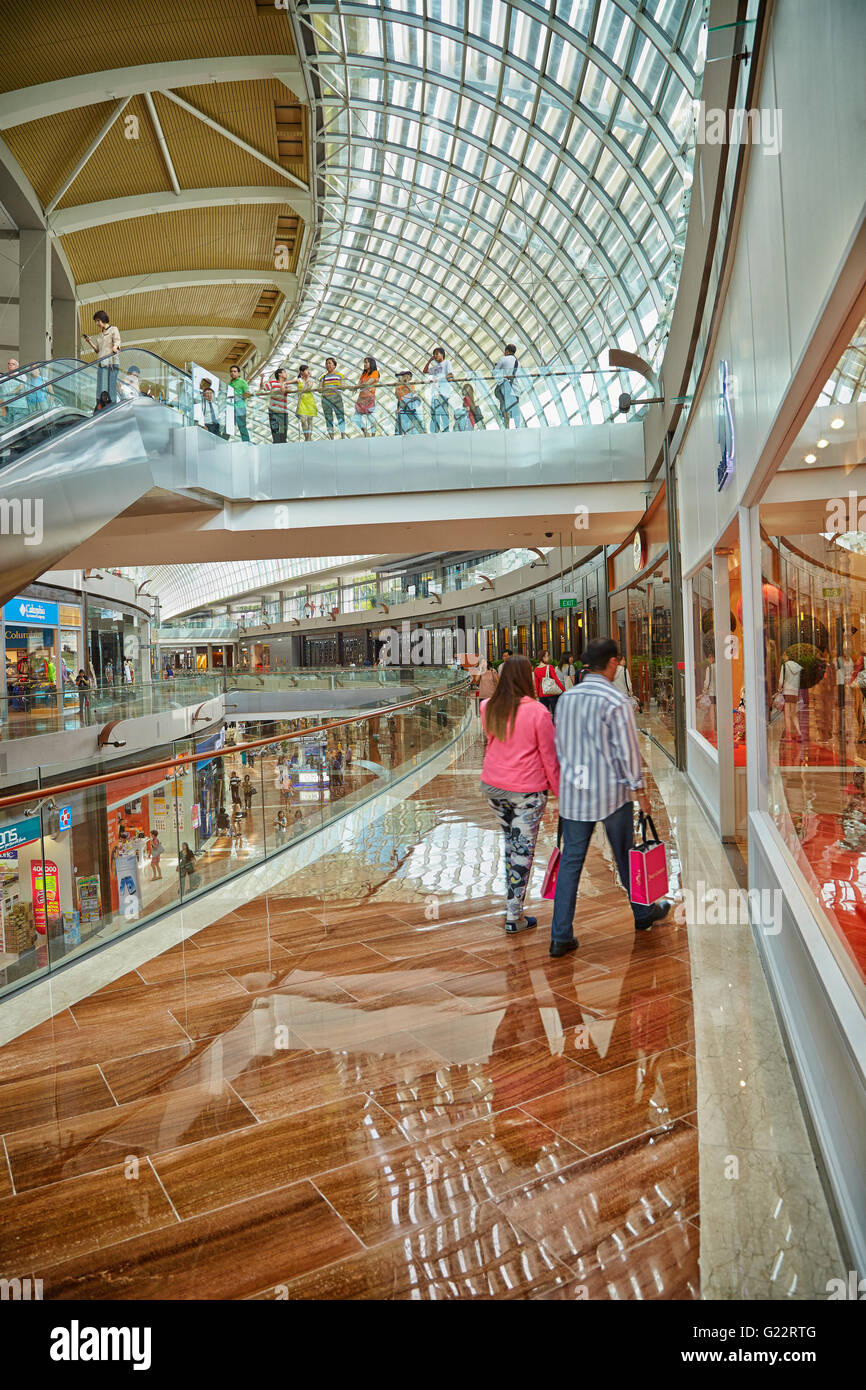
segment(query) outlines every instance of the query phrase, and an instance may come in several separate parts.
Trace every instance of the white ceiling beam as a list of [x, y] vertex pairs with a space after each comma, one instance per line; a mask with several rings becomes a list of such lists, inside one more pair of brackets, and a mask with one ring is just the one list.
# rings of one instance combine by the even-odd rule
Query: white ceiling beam
[[270, 343], [269, 335], [265, 331], [231, 326], [193, 325], [172, 325], [122, 331], [121, 336], [124, 348], [130, 348], [158, 341], [170, 342], [186, 339], [211, 339], [222, 341], [228, 340], [249, 342], [260, 352], [266, 351]]
[[88, 304], [103, 300], [107, 301], [135, 294], [170, 289], [187, 288], [209, 285], [272, 285], [283, 293], [287, 299], [294, 301], [297, 295], [298, 283], [297, 277], [293, 272], [260, 270], [216, 269], [192, 269], [188, 270], [158, 270], [142, 275], [135, 275], [82, 284], [77, 287], [77, 296], [80, 304]]
[[160, 91], [161, 95], [174, 103], [212, 130], [238, 147], [243, 151], [286, 179], [295, 187], [307, 191], [307, 185], [282, 166], [188, 102], [169, 89], [165, 88]]
[[305, 101], [303, 82], [299, 60], [281, 54], [203, 58], [112, 69], [31, 86], [0, 94], [0, 130], [111, 99], [118, 100], [147, 92], [159, 91], [167, 87], [188, 87], [220, 83], [254, 81], [275, 78], [291, 89], [298, 100]]
[[150, 92], [144, 92], [144, 98], [170, 181], [175, 195], [179, 195], [181, 191], [174, 166], [163, 130]]
[[119, 116], [128, 104], [129, 98], [122, 98], [117, 103], [69, 174], [52, 200], [45, 208], [45, 216], [48, 217], [58, 204], [74, 182]]
[[106, 223], [180, 210], [237, 205], [271, 204], [287, 206], [307, 223], [311, 218], [312, 200], [309, 194], [299, 192], [291, 187], [253, 186], [182, 190], [178, 196], [167, 190], [76, 206], [54, 213], [49, 222], [50, 228], [58, 237]]

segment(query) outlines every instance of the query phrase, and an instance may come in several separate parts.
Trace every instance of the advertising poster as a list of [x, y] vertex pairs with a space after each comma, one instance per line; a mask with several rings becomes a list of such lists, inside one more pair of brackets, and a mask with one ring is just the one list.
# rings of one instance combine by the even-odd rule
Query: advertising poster
[[61, 914], [59, 884], [59, 871], [55, 862], [47, 859], [31, 861], [31, 889], [35, 928], [39, 934], [45, 935], [49, 924], [53, 927], [61, 924]]
[[139, 864], [135, 847], [119, 847], [115, 857], [115, 874], [118, 896], [118, 903], [120, 911], [126, 920], [136, 920], [140, 915], [141, 909], [139, 873]]
[[80, 920], [80, 925], [88, 934], [100, 926], [102, 917], [100, 894], [99, 876], [95, 874], [79, 877], [78, 882], [78, 889]]
[[158, 831], [163, 831], [167, 829], [168, 819], [165, 788], [163, 787], [153, 792], [151, 796], [151, 810], [155, 826]]

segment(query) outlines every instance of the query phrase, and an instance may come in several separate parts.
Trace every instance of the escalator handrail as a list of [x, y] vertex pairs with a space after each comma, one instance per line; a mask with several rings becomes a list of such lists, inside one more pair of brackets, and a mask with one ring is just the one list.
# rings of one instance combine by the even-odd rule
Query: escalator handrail
[[[83, 371], [89, 371], [103, 362], [116, 360], [117, 354], [113, 353], [86, 363], [79, 359], [55, 359], [57, 360], [76, 361], [79, 365], [67, 372], [40, 385], [31, 385], [28, 390], [23, 391], [16, 395], [0, 399], [0, 405], [5, 407], [38, 391], [44, 391], [49, 386], [53, 387], [72, 377], [79, 375]], [[178, 367], [146, 349], [122, 349], [121, 352], [133, 352], [137, 355], [146, 355], [153, 358], [167, 367], [178, 376], [183, 378], [192, 385], [192, 377]], [[0, 385], [6, 377], [23, 375], [37, 367], [48, 365], [44, 360], [27, 368], [0, 376]]]

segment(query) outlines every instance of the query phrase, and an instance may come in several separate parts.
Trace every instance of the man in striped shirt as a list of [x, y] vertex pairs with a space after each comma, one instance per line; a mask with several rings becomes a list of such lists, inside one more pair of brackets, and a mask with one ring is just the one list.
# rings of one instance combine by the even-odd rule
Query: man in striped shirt
[[[628, 853], [634, 842], [633, 799], [647, 815], [651, 807], [644, 783], [634, 713], [630, 698], [613, 685], [620, 655], [616, 643], [608, 638], [594, 638], [588, 643], [583, 657], [587, 673], [583, 681], [560, 696], [556, 713], [556, 750], [560, 768], [559, 813], [562, 820], [562, 855], [557, 880], [551, 934], [550, 956], [558, 957], [576, 949], [579, 944], [573, 932], [573, 920], [580, 876], [595, 824], [602, 820], [625, 891], [630, 883]], [[649, 906], [631, 903], [636, 931], [648, 928], [668, 914], [672, 901], [664, 899]]]

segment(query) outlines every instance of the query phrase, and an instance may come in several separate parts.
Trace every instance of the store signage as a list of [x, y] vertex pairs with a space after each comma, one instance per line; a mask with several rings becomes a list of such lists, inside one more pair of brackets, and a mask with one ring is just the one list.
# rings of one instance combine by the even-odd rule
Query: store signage
[[33, 860], [31, 864], [31, 889], [35, 928], [39, 934], [46, 935], [47, 924], [60, 924], [61, 914], [59, 888], [59, 871], [56, 863], [50, 860]]
[[40, 816], [36, 815], [25, 819], [19, 822], [0, 827], [0, 851], [12, 850], [23, 844], [31, 842], [40, 838], [41, 830]]
[[58, 809], [58, 827], [60, 831], [70, 830], [72, 823], [72, 806], [65, 806]]
[[5, 605], [4, 616], [7, 622], [20, 623], [30, 626], [41, 626], [55, 628], [59, 625], [59, 607], [57, 603], [24, 598], [15, 598]]
[[130, 847], [116, 854], [115, 859], [115, 870], [118, 892], [119, 909], [126, 920], [136, 920], [140, 914], [139, 864], [135, 848]]
[[559, 608], [574, 608], [578, 606], [579, 600], [576, 595], [564, 594], [559, 597]]
[[729, 363], [725, 360], [721, 360], [719, 369], [720, 379], [720, 389], [717, 408], [717, 435], [721, 456], [717, 471], [717, 491], [722, 490], [734, 472], [735, 462], [735, 437], [732, 404], [732, 384]]
[[822, 590], [824, 599], [840, 599], [842, 596], [842, 591], [840, 587], [826, 587]]

